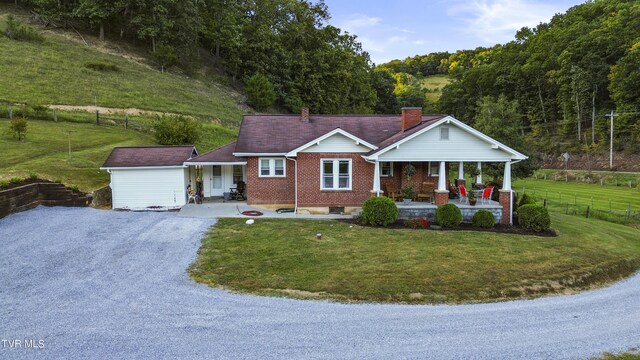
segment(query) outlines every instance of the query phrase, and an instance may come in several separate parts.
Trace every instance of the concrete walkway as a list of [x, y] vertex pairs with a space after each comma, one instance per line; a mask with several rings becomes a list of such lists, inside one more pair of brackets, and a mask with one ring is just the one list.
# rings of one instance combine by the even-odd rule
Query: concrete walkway
[[353, 217], [350, 215], [343, 215], [335, 214], [323, 215], [295, 214], [291, 212], [279, 213], [273, 210], [260, 209], [248, 206], [246, 202], [234, 201], [222, 202], [206, 202], [202, 204], [195, 204], [191, 203], [183, 206], [178, 214], [179, 217], [204, 218], [257, 218], [257, 217], [242, 215], [242, 211], [257, 210], [264, 214], [258, 218], [278, 218], [301, 219], [348, 219]]

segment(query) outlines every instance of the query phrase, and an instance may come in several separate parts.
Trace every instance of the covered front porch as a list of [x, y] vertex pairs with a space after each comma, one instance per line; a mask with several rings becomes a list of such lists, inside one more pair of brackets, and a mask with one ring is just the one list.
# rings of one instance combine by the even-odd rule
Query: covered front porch
[[[464, 162], [431, 161], [387, 162], [375, 161], [374, 188], [372, 192], [377, 196], [388, 196], [397, 200], [406, 196], [405, 188], [413, 189], [414, 195], [409, 197], [413, 201], [407, 205], [401, 201], [396, 203], [399, 209], [399, 217], [403, 219], [416, 218], [423, 218], [431, 219], [435, 217], [435, 209], [441, 205], [452, 203], [461, 209], [464, 222], [470, 221], [477, 210], [484, 209], [491, 211], [496, 217], [498, 223], [511, 224], [511, 215], [510, 211], [512, 199], [511, 180], [511, 161], [504, 162], [504, 167], [501, 187], [493, 189], [492, 193], [498, 195], [483, 199], [477, 195], [477, 203], [472, 205], [473, 201], [469, 201], [469, 193], [481, 195], [483, 191], [476, 189], [476, 184], [483, 188], [482, 161], [473, 162], [477, 175], [471, 177], [471, 184], [467, 184]], [[406, 170], [411, 167], [411, 171]]]

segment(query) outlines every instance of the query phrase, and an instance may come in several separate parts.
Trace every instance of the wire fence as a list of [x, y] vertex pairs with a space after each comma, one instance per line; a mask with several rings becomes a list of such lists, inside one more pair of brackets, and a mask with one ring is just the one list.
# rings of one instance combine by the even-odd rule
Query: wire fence
[[127, 114], [116, 116], [114, 115], [108, 116], [101, 114], [97, 109], [95, 113], [85, 112], [77, 112], [61, 111], [44, 106], [30, 106], [26, 104], [20, 104], [0, 103], [0, 118], [11, 119], [18, 117], [24, 117], [28, 119], [61, 122], [88, 123], [92, 123], [103, 126], [119, 126], [143, 132], [148, 132], [152, 131], [152, 125], [150, 119], [142, 117], [131, 117]]
[[625, 205], [609, 200], [608, 204], [601, 201], [597, 202], [592, 199], [588, 202], [581, 199], [578, 194], [567, 194], [545, 191], [544, 193], [524, 190], [518, 193], [519, 197], [524, 192], [535, 199], [537, 203], [541, 204], [545, 207], [559, 211], [568, 215], [581, 216], [588, 218], [593, 218], [616, 223], [628, 225], [633, 224], [640, 224], [640, 206], [636, 206], [631, 202]]

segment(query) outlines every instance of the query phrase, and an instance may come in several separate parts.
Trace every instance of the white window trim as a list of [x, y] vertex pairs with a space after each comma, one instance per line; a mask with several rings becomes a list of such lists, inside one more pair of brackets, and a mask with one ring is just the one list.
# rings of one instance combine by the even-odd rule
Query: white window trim
[[[442, 141], [449, 141], [450, 139], [450, 128], [445, 126], [441, 126], [440, 128], [439, 135], [439, 139]], [[444, 130], [446, 129], [447, 135], [447, 139], [443, 138], [443, 130]]]
[[[285, 158], [258, 158], [258, 176], [261, 177], [265, 178], [270, 177], [282, 178], [286, 177], [286, 162]], [[283, 164], [283, 175], [275, 175], [275, 160], [282, 160]], [[268, 160], [269, 162], [269, 175], [262, 175], [262, 161], [264, 160]]]
[[[388, 161], [381, 161], [380, 164], [380, 176], [383, 177], [393, 177], [393, 164], [395, 163]], [[389, 163], [390, 165], [390, 173], [386, 175], [382, 173], [382, 163]]]
[[[433, 162], [428, 162], [428, 175], [431, 177], [439, 177], [439, 173], [437, 174], [432, 174], [432, 163], [435, 163]], [[438, 162], [435, 162], [436, 164], [435, 168], [437, 172], [438, 170], [439, 172], [439, 166]]]
[[[351, 191], [353, 182], [352, 159], [338, 158], [324, 158], [320, 160], [320, 190], [327, 191]], [[337, 187], [333, 188], [326, 188], [323, 186], [324, 180], [324, 165], [323, 167], [325, 161], [329, 161], [333, 162], [333, 168], [334, 172], [333, 177], [333, 183], [337, 185], [339, 184], [339, 161], [348, 161], [349, 167], [349, 188], [341, 188]]]

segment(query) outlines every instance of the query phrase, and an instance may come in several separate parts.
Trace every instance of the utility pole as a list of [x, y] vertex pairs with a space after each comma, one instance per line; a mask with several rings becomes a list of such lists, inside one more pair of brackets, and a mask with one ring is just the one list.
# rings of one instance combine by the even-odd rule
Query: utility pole
[[614, 122], [614, 118], [615, 116], [619, 116], [619, 114], [615, 114], [613, 110], [610, 113], [610, 114], [605, 115], [610, 117], [610, 169], [613, 168], [613, 138]]

